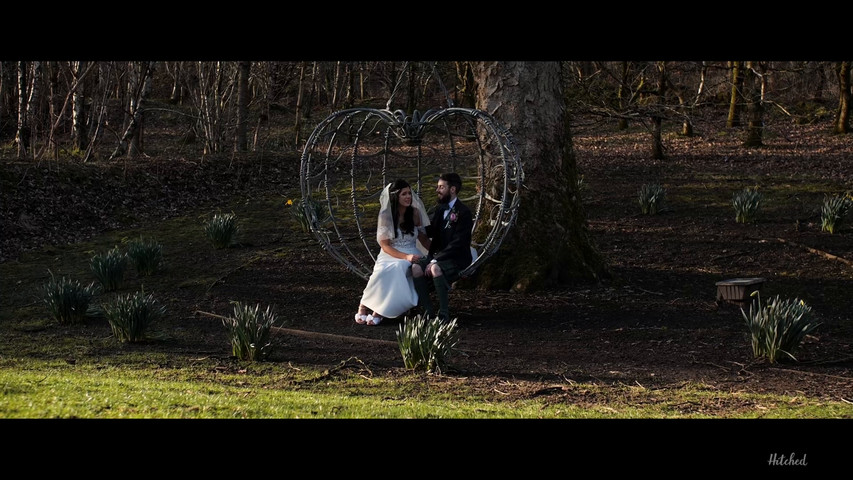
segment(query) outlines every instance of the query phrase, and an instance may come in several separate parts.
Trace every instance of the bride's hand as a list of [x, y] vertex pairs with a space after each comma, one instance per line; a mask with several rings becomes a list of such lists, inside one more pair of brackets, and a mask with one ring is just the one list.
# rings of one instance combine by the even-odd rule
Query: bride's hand
[[420, 256], [413, 254], [408, 254], [406, 257], [406, 258], [409, 262], [413, 264], [417, 262], [419, 260]]

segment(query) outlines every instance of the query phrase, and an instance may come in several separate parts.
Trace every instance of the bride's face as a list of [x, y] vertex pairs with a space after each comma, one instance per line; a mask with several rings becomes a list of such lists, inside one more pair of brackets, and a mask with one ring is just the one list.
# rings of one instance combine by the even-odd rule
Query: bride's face
[[412, 203], [412, 192], [410, 188], [402, 188], [398, 195], [399, 200], [399, 204], [404, 207], [409, 207]]

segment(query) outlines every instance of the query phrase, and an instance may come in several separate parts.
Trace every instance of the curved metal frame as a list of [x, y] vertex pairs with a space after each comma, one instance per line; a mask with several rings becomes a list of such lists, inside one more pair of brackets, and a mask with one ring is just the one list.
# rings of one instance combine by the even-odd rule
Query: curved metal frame
[[[517, 219], [523, 176], [522, 164], [511, 136], [488, 113], [474, 109], [449, 107], [405, 115], [401, 110], [354, 108], [335, 112], [318, 124], [308, 139], [301, 158], [300, 177], [302, 200], [299, 205], [308, 220], [310, 231], [324, 250], [348, 269], [366, 281], [370, 276], [378, 250], [371, 227], [375, 222], [376, 209], [368, 206], [377, 202], [383, 186], [397, 177], [408, 179], [419, 195], [424, 177], [436, 176], [442, 171], [467, 171], [462, 180], [466, 186], [473, 183], [476, 193], [468, 197], [464, 187], [461, 197], [472, 209], [474, 220], [472, 247], [478, 251], [478, 258], [460, 274], [464, 277], [471, 275], [497, 250]], [[424, 140], [431, 132], [439, 132], [446, 137], [446, 145]], [[340, 200], [346, 195], [350, 196], [345, 208]], [[435, 203], [424, 199], [427, 206]], [[490, 223], [480, 228], [483, 221]]]

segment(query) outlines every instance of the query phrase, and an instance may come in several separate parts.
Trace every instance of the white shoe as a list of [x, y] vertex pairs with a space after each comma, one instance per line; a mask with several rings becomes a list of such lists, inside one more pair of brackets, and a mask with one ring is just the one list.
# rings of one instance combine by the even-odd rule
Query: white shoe
[[380, 324], [382, 320], [382, 317], [378, 315], [370, 314], [366, 316], [366, 324], [369, 325], [375, 326]]
[[367, 322], [369, 315], [361, 314], [356, 312], [355, 317], [355, 322], [359, 324], [364, 324]]

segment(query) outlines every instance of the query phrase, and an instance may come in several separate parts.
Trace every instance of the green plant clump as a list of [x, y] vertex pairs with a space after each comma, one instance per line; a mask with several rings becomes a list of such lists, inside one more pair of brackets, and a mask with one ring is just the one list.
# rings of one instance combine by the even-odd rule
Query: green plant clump
[[456, 318], [449, 322], [443, 322], [437, 318], [429, 318], [421, 315], [417, 315], [411, 318], [406, 317], [403, 323], [398, 327], [397, 334], [398, 345], [402, 355], [405, 367], [412, 370], [418, 370], [440, 374], [447, 365], [447, 360], [458, 342], [457, 323]]
[[325, 211], [324, 205], [309, 197], [296, 204], [291, 200], [288, 200], [287, 204], [293, 207], [291, 213], [300, 225], [304, 232], [309, 232], [312, 223], [324, 223], [328, 217]]
[[821, 211], [821, 229], [832, 234], [841, 226], [842, 222], [850, 210], [853, 201], [848, 196], [834, 195], [835, 196], [825, 198]]
[[638, 193], [641, 210], [643, 214], [653, 215], [659, 212], [665, 197], [665, 190], [660, 184], [644, 184], [640, 189]]
[[103, 313], [109, 323], [114, 335], [119, 341], [133, 343], [145, 339], [145, 334], [151, 324], [163, 316], [166, 311], [164, 306], [158, 304], [151, 294], [147, 295], [142, 292], [137, 292], [133, 294], [120, 295], [110, 302], [103, 306]]
[[50, 271], [51, 280], [45, 284], [43, 299], [47, 305], [53, 317], [61, 324], [69, 324], [83, 322], [91, 301], [96, 291], [94, 283], [84, 287], [79, 281], [72, 281], [63, 276], [58, 281]]
[[578, 175], [576, 182], [576, 189], [580, 194], [584, 193], [589, 190], [589, 187], [588, 182], [587, 184], [583, 175]]
[[104, 253], [93, 256], [90, 263], [92, 271], [102, 286], [104, 291], [115, 291], [122, 287], [127, 264], [127, 255], [119, 250], [117, 246]]
[[758, 295], [757, 299], [750, 305], [749, 313], [741, 309], [742, 314], [750, 331], [753, 353], [755, 358], [765, 358], [771, 363], [776, 363], [780, 356], [796, 361], [793, 352], [799, 346], [806, 336], [820, 325], [811, 319], [812, 308], [799, 298], [782, 300], [778, 295], [762, 307], [760, 295], [756, 292], [752, 295]]
[[732, 203], [736, 213], [736, 223], [752, 223], [756, 221], [757, 214], [760, 208], [762, 200], [762, 196], [757, 187], [753, 188], [746, 188], [738, 192], [733, 195]]
[[236, 219], [236, 215], [232, 213], [214, 215], [212, 219], [205, 224], [205, 233], [216, 249], [222, 249], [227, 248], [232, 244], [235, 237], [239, 230]]
[[252, 307], [245, 305], [240, 302], [235, 302], [233, 317], [227, 317], [222, 320], [224, 326], [228, 329], [233, 355], [241, 360], [260, 361], [268, 357], [273, 346], [269, 340], [271, 329], [277, 321], [277, 314], [269, 306], [261, 312], [259, 304]]
[[131, 260], [140, 275], [149, 276], [156, 272], [162, 260], [162, 245], [153, 240], [140, 238], [140, 239], [130, 242], [128, 249], [128, 256]]

